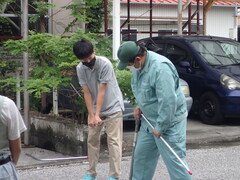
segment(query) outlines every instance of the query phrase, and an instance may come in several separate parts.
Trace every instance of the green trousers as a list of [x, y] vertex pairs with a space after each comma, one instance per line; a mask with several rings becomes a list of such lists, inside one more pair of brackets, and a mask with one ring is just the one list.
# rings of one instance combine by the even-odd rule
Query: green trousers
[[[142, 128], [140, 128], [137, 139], [136, 147], [134, 152], [133, 173], [132, 180], [150, 180], [153, 178], [154, 174], [158, 161], [159, 157], [161, 156], [166, 166], [171, 180], [190, 180], [193, 178], [188, 173], [188, 172], [184, 167], [174, 155], [167, 147], [162, 141], [162, 140], [157, 138], [152, 134], [151, 130], [145, 130]], [[173, 149], [183, 162], [187, 165], [185, 158], [186, 154], [186, 119], [169, 128], [162, 136]], [[161, 179], [161, 177], [158, 178]]]

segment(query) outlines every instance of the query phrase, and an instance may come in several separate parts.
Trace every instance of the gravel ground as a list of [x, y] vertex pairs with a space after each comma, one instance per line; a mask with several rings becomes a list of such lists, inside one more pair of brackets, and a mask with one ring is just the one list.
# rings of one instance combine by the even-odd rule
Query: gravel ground
[[[200, 149], [192, 149], [187, 151], [187, 159], [190, 169], [193, 173], [193, 180], [240, 180], [240, 156], [239, 154], [240, 150], [240, 146], [232, 146], [230, 147], [223, 147]], [[83, 177], [86, 172], [88, 166], [87, 162], [83, 161], [79, 163], [66, 163], [61, 165], [45, 166], [41, 166], [34, 168], [18, 170], [19, 175], [21, 180], [79, 180]], [[164, 164], [160, 158], [153, 180], [170, 180]], [[123, 157], [122, 166], [122, 180], [128, 180], [129, 168], [130, 170], [131, 156]], [[103, 180], [107, 179], [108, 165], [105, 161], [101, 161], [98, 166], [98, 180]]]

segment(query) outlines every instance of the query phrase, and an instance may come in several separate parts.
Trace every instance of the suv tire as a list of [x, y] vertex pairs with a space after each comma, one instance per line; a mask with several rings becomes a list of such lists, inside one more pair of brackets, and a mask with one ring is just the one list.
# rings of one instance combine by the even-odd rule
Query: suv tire
[[206, 92], [201, 96], [199, 104], [199, 114], [201, 119], [203, 123], [213, 125], [221, 124], [223, 121], [223, 116], [221, 112], [219, 100], [215, 94], [211, 92]]

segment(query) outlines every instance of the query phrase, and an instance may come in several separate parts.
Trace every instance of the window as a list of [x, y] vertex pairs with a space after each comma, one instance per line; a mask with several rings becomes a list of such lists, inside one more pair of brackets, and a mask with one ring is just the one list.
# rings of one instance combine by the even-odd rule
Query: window
[[172, 30], [158, 30], [158, 36], [171, 35], [172, 35]]
[[[192, 33], [197, 33], [197, 24], [193, 24], [192, 23], [191, 28]], [[199, 25], [199, 34], [203, 34], [203, 25]]]
[[176, 64], [175, 65], [179, 63], [181, 61], [187, 61], [187, 52], [183, 49], [173, 44], [168, 44], [166, 51], [166, 55], [164, 55], [174, 63], [172, 64]]
[[[172, 29], [168, 30], [158, 30], [158, 36], [171, 35], [177, 35], [178, 34], [178, 30], [176, 29]], [[187, 30], [183, 30], [182, 33], [185, 34], [187, 33]]]
[[159, 54], [163, 55], [163, 52], [164, 44], [159, 43], [157, 44], [153, 43], [149, 43], [146, 47], [147, 49], [155, 52]]
[[240, 48], [239, 44], [227, 41], [193, 41], [192, 44], [204, 59], [207, 64], [214, 66], [224, 66], [229, 65], [236, 64], [240, 63]]

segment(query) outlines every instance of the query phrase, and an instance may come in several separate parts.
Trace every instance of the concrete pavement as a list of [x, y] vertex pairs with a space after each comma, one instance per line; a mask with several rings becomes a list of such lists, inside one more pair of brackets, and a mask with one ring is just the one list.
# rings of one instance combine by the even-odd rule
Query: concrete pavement
[[192, 120], [188, 120], [187, 133], [187, 147], [188, 149], [208, 147], [211, 146], [227, 146], [231, 144], [236, 144], [240, 143], [240, 120], [238, 119], [231, 119], [227, 120], [224, 124], [220, 125], [214, 125], [216, 126], [211, 125], [207, 125], [200, 122], [200, 120], [190, 119]]
[[[218, 126], [214, 126], [203, 124], [198, 120], [188, 120], [187, 131], [187, 149], [193, 149], [197, 148], [197, 149], [205, 147], [214, 146], [222, 146], [231, 144], [235, 143], [236, 144], [240, 143], [240, 123], [232, 124], [226, 124]], [[42, 165], [46, 165], [67, 164], [70, 160], [66, 160], [44, 161], [39, 161], [28, 156], [27, 153], [35, 157], [40, 159], [51, 158], [65, 158], [70, 156], [55, 152], [35, 147], [23, 147], [23, 148], [17, 167], [19, 169], [23, 169], [42, 166]], [[123, 145], [123, 156], [131, 156], [132, 152], [132, 147], [134, 132], [124, 132]], [[101, 153], [101, 160], [104, 161], [108, 154], [107, 148], [103, 146]], [[80, 161], [84, 163], [88, 161], [83, 159], [84, 160], [71, 160], [71, 163], [75, 161], [78, 162]]]
[[[239, 168], [240, 164], [239, 158], [240, 146], [231, 146], [227, 147], [222, 147], [198, 149], [188, 149], [187, 154], [187, 162], [190, 169], [193, 173], [192, 178], [194, 180], [239, 180], [240, 174]], [[65, 164], [50, 166], [38, 166], [37, 168], [25, 169], [18, 170], [20, 180], [82, 180], [88, 168], [88, 164], [81, 162], [76, 162], [72, 163], [70, 162]], [[159, 158], [158, 164], [156, 168], [154, 176], [152, 180], [170, 180], [166, 167], [161, 158]], [[129, 180], [129, 175], [131, 163], [131, 156], [123, 157], [121, 164], [122, 170], [121, 180]], [[97, 177], [98, 180], [107, 180], [109, 168], [109, 163], [105, 161], [98, 164], [97, 169], [98, 174]]]

